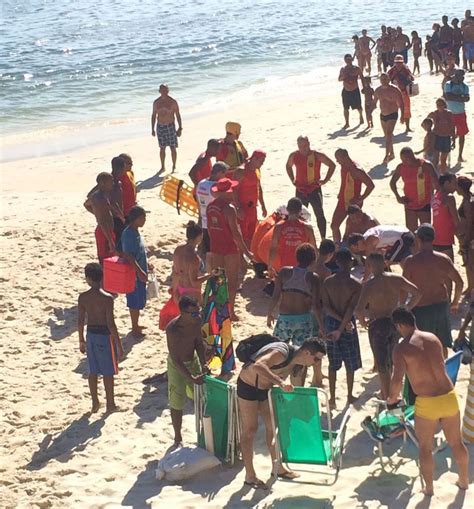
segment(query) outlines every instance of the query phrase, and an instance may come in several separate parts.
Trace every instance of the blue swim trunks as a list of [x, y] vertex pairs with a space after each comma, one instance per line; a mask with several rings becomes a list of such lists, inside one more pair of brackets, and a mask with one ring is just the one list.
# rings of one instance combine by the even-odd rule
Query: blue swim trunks
[[298, 314], [292, 315], [280, 314], [277, 320], [274, 331], [274, 336], [285, 342], [290, 342], [295, 346], [300, 346], [307, 339], [318, 336], [319, 330], [318, 324], [311, 312], [306, 314]]
[[86, 349], [89, 372], [89, 374], [108, 376], [116, 375], [118, 373], [117, 354], [113, 340], [110, 334], [96, 333], [88, 331], [86, 335]]
[[141, 310], [145, 308], [146, 302], [146, 283], [142, 282], [137, 279], [136, 286], [134, 292], [126, 294], [127, 307], [131, 309]]
[[[336, 371], [340, 369], [344, 363], [347, 371], [353, 372], [362, 367], [360, 349], [358, 335], [354, 318], [352, 321], [353, 327], [352, 331], [342, 333], [338, 341], [327, 341], [327, 354], [329, 362], [329, 366], [330, 370]], [[325, 315], [325, 328], [327, 333], [333, 332], [339, 328], [340, 322], [331, 316]]]

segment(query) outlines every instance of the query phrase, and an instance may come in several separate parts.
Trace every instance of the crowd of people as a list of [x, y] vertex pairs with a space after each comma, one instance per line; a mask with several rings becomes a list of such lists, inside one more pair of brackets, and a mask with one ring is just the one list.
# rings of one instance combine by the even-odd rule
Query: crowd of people
[[[253, 264], [257, 275], [272, 280], [266, 324], [278, 340], [260, 349], [253, 361], [242, 366], [236, 385], [242, 419], [241, 450], [246, 472], [245, 482], [256, 488], [265, 487], [253, 468], [253, 446], [258, 414], [263, 414], [271, 457], [275, 457], [267, 393], [274, 384], [289, 392], [296, 385], [304, 385], [308, 367], [313, 371], [311, 386], [323, 385], [322, 358], [327, 358], [331, 409], [336, 407], [337, 372], [345, 365], [347, 404], [356, 402], [353, 387], [356, 373], [362, 366], [358, 329], [366, 327], [380, 384], [380, 397], [392, 403], [399, 398], [402, 376], [407, 374], [418, 397], [416, 429], [421, 446], [420, 460], [427, 494], [433, 493], [432, 438], [440, 421], [459, 465], [459, 486], [467, 489], [467, 452], [461, 440], [459, 405], [441, 364], [452, 346], [451, 313], [457, 313], [465, 282], [453, 263], [456, 238], [466, 271], [467, 298], [474, 289], [474, 205], [469, 178], [450, 173], [448, 155], [457, 137], [461, 159], [467, 127], [465, 105], [469, 100], [469, 88], [463, 83], [464, 71], [454, 66], [443, 84], [443, 95], [421, 124], [427, 133], [422, 151], [405, 146], [389, 183], [396, 202], [405, 208], [405, 225], [383, 224], [366, 211], [376, 184], [343, 147], [335, 150], [334, 158], [312, 148], [308, 137], [300, 134], [286, 164], [286, 173], [295, 193], [286, 204], [273, 212], [267, 210], [261, 176], [266, 157], [264, 149], [248, 152], [240, 139], [241, 127], [238, 122], [227, 122], [223, 139], [211, 139], [189, 172], [199, 210], [199, 222], [190, 221], [186, 228], [186, 242], [174, 249], [171, 295], [179, 311], [167, 326], [169, 399], [176, 446], [182, 442], [182, 415], [186, 398], [209, 371], [201, 330], [202, 284], [224, 270], [228, 287], [230, 320], [239, 321], [234, 305], [243, 281]], [[152, 270], [140, 232], [146, 221], [146, 211], [138, 205], [131, 156], [122, 154], [112, 159], [112, 171], [100, 173], [84, 205], [95, 216], [98, 263], [87, 264], [84, 274], [91, 289], [79, 296], [79, 334], [81, 351], [88, 354], [93, 413], [99, 411], [97, 376], [103, 374], [108, 412], [115, 409], [113, 383], [122, 344], [113, 317], [114, 298], [101, 288], [104, 259], [119, 253], [136, 271], [136, 289], [126, 295], [133, 335], [144, 335], [138, 319], [146, 304], [146, 283]], [[386, 143], [385, 164], [394, 159], [393, 134], [398, 115], [410, 132], [410, 88], [414, 77], [407, 65], [408, 49], [412, 48], [417, 71], [423, 43], [415, 31], [411, 39], [399, 28], [382, 27], [381, 36], [375, 40], [363, 29], [361, 37], [355, 37], [355, 55], [347, 54], [338, 79], [343, 82], [344, 129], [349, 127], [349, 109], [356, 109], [364, 123], [359, 84], [361, 80], [367, 124], [372, 127], [372, 112], [379, 104]], [[459, 64], [461, 47], [466, 67], [474, 61], [474, 20], [468, 10], [459, 28], [455, 18], [450, 28], [446, 15], [424, 51], [439, 54], [441, 63], [447, 65], [451, 52]], [[152, 135], [158, 137], [162, 173], [165, 169], [166, 147], [170, 147], [174, 172], [176, 167], [178, 139], [183, 129], [178, 104], [165, 84], [160, 86], [160, 97], [153, 104]], [[327, 224], [323, 196], [324, 185], [333, 178], [340, 178], [340, 188], [330, 224], [332, 239], [326, 238]], [[373, 90], [371, 84], [371, 50], [376, 46], [381, 85]], [[319, 242], [308, 218], [310, 205], [319, 231]], [[296, 474], [281, 466], [279, 476], [293, 478]], [[392, 272], [393, 265], [401, 265], [402, 275]], [[265, 220], [258, 222], [258, 209]], [[362, 268], [361, 278], [353, 274]]]

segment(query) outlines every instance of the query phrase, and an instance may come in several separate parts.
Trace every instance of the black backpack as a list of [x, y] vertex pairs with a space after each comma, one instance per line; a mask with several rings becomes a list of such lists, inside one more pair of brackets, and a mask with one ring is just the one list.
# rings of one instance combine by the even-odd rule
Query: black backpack
[[[253, 335], [239, 343], [235, 351], [238, 359], [243, 363], [253, 362], [252, 356], [258, 352], [263, 347], [272, 343], [279, 343], [283, 342], [278, 338], [269, 334], [259, 334], [257, 335]], [[293, 358], [296, 351], [294, 347], [290, 345], [288, 345], [289, 354], [286, 360], [279, 364], [272, 367], [272, 369], [279, 369], [288, 365]]]

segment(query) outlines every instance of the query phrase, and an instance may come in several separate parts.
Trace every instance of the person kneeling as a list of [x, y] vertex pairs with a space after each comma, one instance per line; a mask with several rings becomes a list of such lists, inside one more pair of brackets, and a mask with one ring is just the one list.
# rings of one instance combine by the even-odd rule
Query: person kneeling
[[[246, 473], [244, 483], [255, 488], [265, 488], [266, 484], [257, 477], [253, 464], [253, 444], [258, 425], [258, 413], [262, 415], [265, 425], [267, 446], [271, 455], [272, 463], [276, 460], [276, 456], [268, 397], [268, 393], [273, 385], [280, 386], [285, 392], [292, 392], [294, 388], [292, 384], [283, 380], [298, 366], [306, 367], [321, 361], [326, 352], [326, 347], [324, 342], [318, 339], [305, 340], [299, 348], [290, 346], [283, 342], [272, 342], [260, 348], [242, 368], [237, 383], [237, 391], [240, 417], [241, 421], [241, 451]], [[297, 477], [295, 473], [281, 466], [278, 472], [279, 477], [291, 479]]]

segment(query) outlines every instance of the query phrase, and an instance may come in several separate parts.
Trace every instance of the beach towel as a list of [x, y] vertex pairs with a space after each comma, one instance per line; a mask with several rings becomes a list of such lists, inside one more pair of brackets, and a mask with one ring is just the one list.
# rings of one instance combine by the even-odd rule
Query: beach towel
[[225, 274], [211, 277], [207, 282], [204, 294], [203, 307], [203, 321], [202, 328], [203, 336], [207, 342], [213, 349], [213, 357], [209, 363], [211, 369], [221, 369], [221, 374], [227, 373], [235, 369], [235, 360], [232, 339], [228, 290]]

